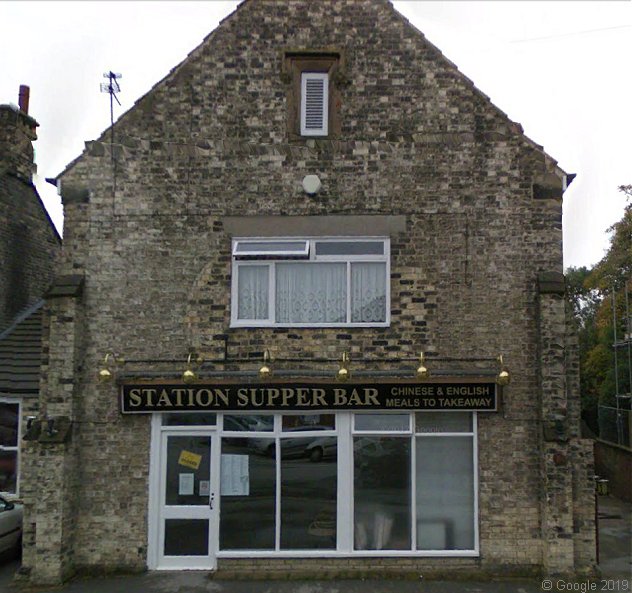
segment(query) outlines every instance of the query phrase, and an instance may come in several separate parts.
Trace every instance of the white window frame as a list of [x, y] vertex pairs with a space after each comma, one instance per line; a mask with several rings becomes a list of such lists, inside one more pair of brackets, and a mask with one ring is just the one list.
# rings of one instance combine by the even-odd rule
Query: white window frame
[[[471, 558], [480, 556], [479, 529], [478, 458], [478, 431], [477, 412], [472, 412], [472, 431], [450, 432], [418, 433], [415, 427], [415, 412], [398, 412], [392, 413], [410, 413], [409, 431], [354, 431], [354, 412], [336, 412], [336, 427], [333, 431], [303, 432], [300, 436], [338, 436], [337, 529], [337, 548], [329, 550], [282, 550], [280, 544], [281, 473], [279, 438], [289, 435], [281, 430], [281, 416], [293, 412], [274, 413], [274, 429], [267, 432], [231, 432], [222, 430], [223, 414], [218, 414], [220, 437], [262, 437], [274, 439], [276, 446], [275, 550], [227, 550], [217, 549], [217, 558], [259, 558], [376, 557], [438, 557]], [[354, 477], [353, 436], [368, 436], [390, 436], [409, 439], [411, 446], [411, 548], [406, 550], [354, 550]], [[469, 437], [473, 440], [474, 537], [474, 548], [453, 550], [417, 550], [416, 517], [416, 438]], [[221, 518], [221, 504], [220, 500], [220, 522]]]
[[[357, 432], [353, 428], [353, 412], [336, 412], [336, 426], [334, 430], [313, 432], [314, 436], [338, 435], [337, 549], [327, 550], [281, 550], [279, 546], [280, 489], [281, 479], [279, 440], [288, 434], [282, 431], [281, 416], [290, 413], [303, 414], [299, 412], [274, 413], [273, 429], [269, 431], [236, 432], [223, 429], [223, 417], [227, 414], [245, 415], [235, 412], [217, 413], [216, 424], [206, 426], [206, 433], [219, 433], [220, 445], [214, 449], [217, 456], [213, 463], [216, 470], [220, 467], [221, 439], [225, 437], [272, 438], [277, 444], [276, 482], [277, 486], [275, 509], [276, 523], [275, 550], [220, 550], [217, 538], [216, 558], [299, 558], [406, 557], [448, 557], [457, 558], [478, 557], [480, 553], [479, 532], [478, 423], [477, 412], [472, 412], [472, 431], [419, 433], [416, 429], [415, 411], [411, 411], [410, 430], [401, 432], [393, 431], [374, 431], [375, 436], [394, 436], [411, 439], [411, 469], [416, 468], [416, 438], [457, 437], [469, 436], [473, 440], [474, 504], [474, 550], [416, 550], [416, 479], [411, 479], [411, 550], [354, 550], [354, 513], [353, 436], [367, 436], [368, 431]], [[152, 427], [149, 482], [148, 568], [158, 568], [158, 516], [160, 492], [160, 454], [161, 434], [165, 432], [204, 433], [205, 426], [182, 426], [179, 431], [177, 426], [163, 426], [161, 413], [153, 413], [152, 418]], [[221, 521], [221, 495], [217, 499], [219, 517]], [[213, 537], [218, 538], [220, 534], [216, 528]], [[322, 410], [323, 414], [335, 412]]]
[[5, 451], [16, 451], [16, 483], [15, 492], [7, 491], [0, 491], [0, 494], [10, 497], [19, 497], [20, 491], [20, 480], [21, 458], [20, 444], [22, 437], [22, 402], [21, 398], [0, 396], [0, 403], [17, 404], [18, 406], [17, 423], [17, 438], [16, 445], [7, 447], [0, 445], [0, 450]]
[[[301, 98], [300, 121], [301, 136], [328, 136], [329, 104], [329, 74], [325, 72], [301, 72]], [[320, 128], [307, 127], [306, 117], [307, 107], [307, 82], [314, 80], [323, 80], [323, 86], [322, 124]]]
[[[234, 240], [233, 245], [232, 254], [235, 259], [253, 257], [257, 256], [264, 257], [288, 257], [307, 258], [309, 255], [310, 242], [304, 239], [292, 240], [285, 239], [281, 240], [277, 239], [272, 239], [256, 241], [250, 239], [248, 240]], [[289, 245], [294, 244], [303, 243], [303, 247], [296, 249], [285, 249], [281, 248], [274, 250], [258, 250], [255, 248], [248, 249], [248, 246], [258, 243], [278, 244], [280, 246], [284, 244]], [[243, 244], [246, 249], [239, 250]]]
[[[231, 327], [333, 327], [390, 327], [390, 237], [346, 237], [335, 237], [265, 238], [259, 237], [233, 238], [232, 255], [231, 302]], [[276, 281], [275, 272], [277, 263], [295, 262], [303, 262], [307, 265], [314, 262], [347, 263], [347, 309], [345, 322], [300, 323], [296, 322], [284, 323], [276, 322]], [[386, 303], [385, 320], [381, 322], [351, 322], [351, 265], [355, 262], [366, 262], [385, 263], [385, 293]], [[244, 265], [250, 266], [257, 265], [269, 267], [268, 284], [268, 319], [238, 319], [238, 283], [239, 267]], [[316, 255], [316, 242], [381, 242], [385, 247], [382, 255], [373, 254], [355, 255]], [[267, 241], [284, 241], [294, 243], [304, 240], [308, 243], [307, 255], [280, 251], [278, 256], [276, 252], [241, 252], [237, 257], [235, 253], [238, 244]]]

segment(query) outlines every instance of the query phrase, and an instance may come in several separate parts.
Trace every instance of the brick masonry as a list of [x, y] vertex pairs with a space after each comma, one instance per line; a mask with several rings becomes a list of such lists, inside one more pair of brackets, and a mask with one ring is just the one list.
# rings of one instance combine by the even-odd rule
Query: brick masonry
[[[467, 574], [581, 573], [592, 570], [594, 563], [590, 454], [578, 435], [577, 365], [573, 339], [568, 335], [563, 296], [540, 291], [537, 274], [562, 271], [561, 191], [563, 171], [385, 0], [282, 1], [249, 0], [116, 123], [114, 146], [105, 132], [61, 176], [66, 232], [59, 274], [84, 274], [85, 291], [75, 304], [52, 304], [49, 360], [43, 376], [42, 405], [54, 402], [74, 419], [72, 442], [38, 449], [28, 481], [27, 522], [38, 525], [36, 537], [25, 538], [24, 566], [32, 582], [57, 582], [70, 570], [143, 570], [147, 560], [147, 502], [150, 434], [149, 417], [122, 417], [117, 409], [116, 386], [96, 384], [96, 369], [106, 350], [123, 353], [127, 359], [184, 359], [192, 347], [207, 359], [224, 356], [258, 358], [266, 347], [277, 357], [338, 357], [343, 349], [375, 361], [373, 368], [388, 367], [385, 358], [413, 357], [422, 349], [432, 358], [493, 357], [502, 352], [513, 374], [499, 413], [479, 416], [480, 559], [379, 559], [385, 570], [460, 570]], [[391, 235], [391, 327], [371, 329], [230, 329], [231, 237], [224, 225], [226, 217], [282, 216], [291, 234], [293, 216], [404, 215], [406, 229]], [[287, 126], [291, 83], [282, 69], [285, 50], [337, 49], [345, 58], [344, 76], [338, 81], [340, 130], [333, 139], [300, 139]], [[308, 561], [221, 560], [219, 570], [273, 574], [313, 568]], [[328, 560], [327, 571], [358, 574], [377, 565], [375, 560]], [[58, 488], [70, 495], [63, 506], [41, 505], [33, 493]], [[324, 188], [312, 198], [301, 191], [302, 178], [317, 173]], [[62, 323], [84, 345], [68, 353]], [[563, 416], [564, 440], [550, 432], [552, 415]], [[40, 519], [71, 528], [41, 535]]]

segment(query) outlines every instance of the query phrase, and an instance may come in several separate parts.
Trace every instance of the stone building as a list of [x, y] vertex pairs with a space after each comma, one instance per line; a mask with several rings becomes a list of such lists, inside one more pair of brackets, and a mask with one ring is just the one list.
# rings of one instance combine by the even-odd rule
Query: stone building
[[57, 177], [65, 209], [65, 238], [59, 273], [45, 311], [46, 343], [39, 427], [25, 444], [26, 517], [22, 573], [34, 583], [55, 583], [80, 570], [207, 569], [240, 576], [407, 574], [518, 575], [588, 573], [594, 568], [595, 548], [591, 447], [580, 438], [577, 347], [567, 325], [562, 270], [562, 194], [569, 180], [557, 164], [385, 0], [277, 1], [247, 0], [114, 125]]
[[0, 104], [0, 493], [11, 496], [19, 495], [20, 441], [20, 416], [31, 414], [38, 404], [41, 357], [41, 330], [43, 297], [53, 280], [55, 260], [59, 253], [61, 240], [33, 184], [34, 154], [32, 142], [36, 140], [37, 122], [28, 114], [29, 90], [25, 85], [20, 87], [19, 105]]

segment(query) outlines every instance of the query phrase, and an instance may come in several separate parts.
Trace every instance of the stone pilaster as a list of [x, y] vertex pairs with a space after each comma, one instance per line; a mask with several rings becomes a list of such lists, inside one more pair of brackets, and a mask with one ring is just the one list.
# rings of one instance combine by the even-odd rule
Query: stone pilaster
[[78, 433], [77, 386], [82, 346], [82, 308], [80, 299], [83, 281], [82, 277], [59, 277], [48, 295], [43, 363], [45, 370], [40, 391], [39, 426], [28, 443], [30, 462], [25, 477], [25, 531], [22, 573], [27, 574], [31, 584], [46, 585], [60, 584], [73, 573], [73, 542], [76, 518], [79, 474], [80, 469], [77, 440]]
[[572, 474], [569, 456], [569, 415], [566, 378], [566, 341], [565, 288], [563, 275], [558, 273], [543, 273], [538, 276], [539, 298], [539, 324], [540, 402], [542, 432], [541, 449], [542, 490], [541, 505], [541, 523], [543, 546], [543, 570], [549, 574], [571, 574], [574, 570]]

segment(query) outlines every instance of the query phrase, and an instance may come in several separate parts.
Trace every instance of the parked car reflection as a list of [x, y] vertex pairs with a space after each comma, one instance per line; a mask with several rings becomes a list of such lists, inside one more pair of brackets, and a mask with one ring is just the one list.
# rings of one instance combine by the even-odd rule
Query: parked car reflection
[[22, 531], [23, 509], [22, 505], [10, 501], [0, 496], [0, 553], [11, 552], [19, 552], [21, 545]]
[[305, 448], [305, 456], [309, 458], [311, 462], [319, 462], [323, 460], [336, 459], [337, 455], [337, 436], [326, 436], [324, 437], [319, 437], [311, 441]]
[[[313, 461], [320, 461], [324, 456], [325, 448], [325, 444], [320, 442], [330, 439], [335, 451], [336, 436], [324, 437], [315, 437], [314, 435], [304, 436], [294, 436], [298, 433], [304, 432], [331, 431], [331, 427], [318, 425], [310, 425], [308, 426], [299, 426], [291, 428], [283, 433], [288, 435], [281, 438], [281, 456], [283, 459], [300, 458], [310, 458], [314, 457]], [[249, 446], [252, 451], [261, 455], [265, 455], [273, 457], [275, 453], [274, 442], [267, 438], [255, 438], [249, 440]], [[332, 445], [328, 445], [327, 452], [330, 452]]]
[[267, 432], [272, 431], [274, 421], [272, 416], [238, 415], [224, 415], [224, 431], [245, 432]]

